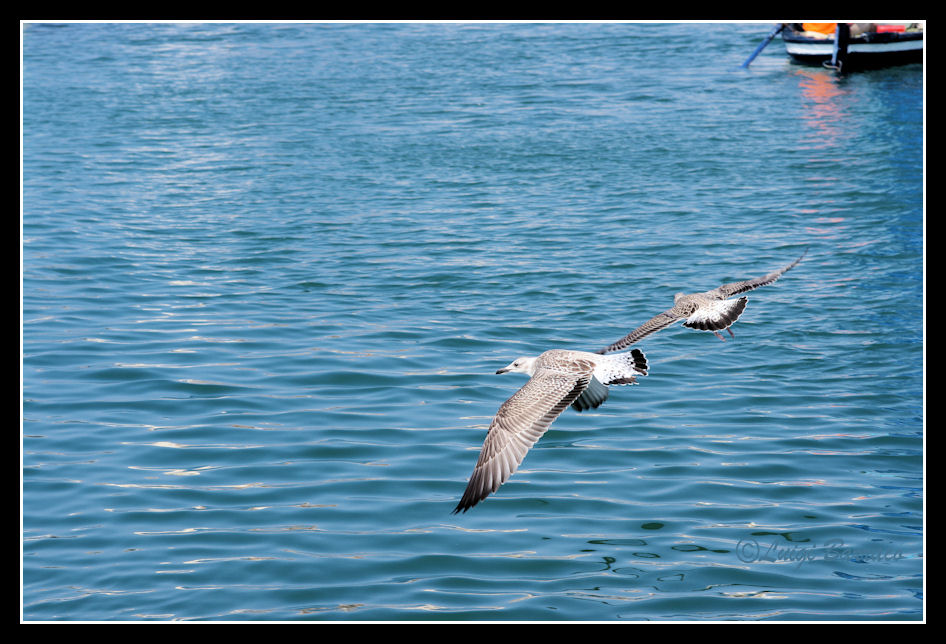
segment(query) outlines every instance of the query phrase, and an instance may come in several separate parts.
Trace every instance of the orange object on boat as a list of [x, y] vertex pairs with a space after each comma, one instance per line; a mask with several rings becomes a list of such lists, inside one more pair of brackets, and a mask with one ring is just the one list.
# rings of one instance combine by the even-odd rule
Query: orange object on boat
[[878, 24], [876, 27], [876, 31], [879, 33], [896, 33], [905, 32], [906, 28], [906, 25], [898, 24]]
[[835, 34], [837, 23], [802, 23], [803, 30], [831, 35]]

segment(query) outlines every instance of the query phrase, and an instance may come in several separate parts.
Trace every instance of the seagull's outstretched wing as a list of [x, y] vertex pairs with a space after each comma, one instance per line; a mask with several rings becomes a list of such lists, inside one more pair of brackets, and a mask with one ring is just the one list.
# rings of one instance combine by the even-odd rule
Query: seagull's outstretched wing
[[614, 351], [619, 351], [627, 347], [632, 345], [643, 338], [651, 334], [661, 330], [677, 322], [687, 316], [679, 313], [675, 307], [652, 318], [616, 342], [603, 349], [596, 351], [597, 354], [603, 354]]
[[780, 276], [795, 266], [806, 256], [808, 248], [806, 248], [802, 255], [789, 265], [761, 277], [738, 282], [725, 284], [711, 291], [707, 292], [707, 295], [719, 299], [726, 299], [738, 294], [744, 293], [775, 282]]
[[500, 407], [490, 426], [477, 463], [463, 495], [453, 513], [465, 512], [494, 492], [515, 472], [529, 450], [545, 432], [553, 421], [578, 398], [588, 386], [593, 376], [593, 367], [590, 363], [587, 373], [565, 373], [548, 370], [537, 371], [527, 383]]

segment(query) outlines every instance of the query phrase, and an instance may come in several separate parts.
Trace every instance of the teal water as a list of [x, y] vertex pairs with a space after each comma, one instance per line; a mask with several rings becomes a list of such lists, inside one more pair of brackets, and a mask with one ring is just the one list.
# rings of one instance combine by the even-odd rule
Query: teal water
[[[22, 34], [22, 619], [27, 620], [917, 620], [924, 618], [923, 579], [923, 68], [917, 64], [847, 76], [791, 64], [777, 40], [746, 70], [736, 69], [767, 33], [769, 25], [537, 24], [25, 24]], [[773, 285], [754, 291], [730, 341], [675, 326], [642, 341], [652, 369], [639, 386], [614, 388], [608, 403], [591, 413], [564, 412], [500, 491], [464, 515], [453, 515], [494, 412], [526, 379], [494, 372], [515, 358], [553, 348], [599, 349], [671, 305], [673, 296], [763, 274], [792, 261], [807, 247], [807, 258]]]

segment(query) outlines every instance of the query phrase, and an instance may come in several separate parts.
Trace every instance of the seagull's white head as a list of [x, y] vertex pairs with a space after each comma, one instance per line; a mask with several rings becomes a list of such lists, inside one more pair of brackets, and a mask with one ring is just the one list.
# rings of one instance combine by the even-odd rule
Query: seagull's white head
[[535, 357], [519, 357], [507, 366], [501, 369], [497, 370], [496, 374], [500, 374], [510, 372], [518, 372], [525, 373], [531, 376], [533, 373], [534, 365], [537, 358]]

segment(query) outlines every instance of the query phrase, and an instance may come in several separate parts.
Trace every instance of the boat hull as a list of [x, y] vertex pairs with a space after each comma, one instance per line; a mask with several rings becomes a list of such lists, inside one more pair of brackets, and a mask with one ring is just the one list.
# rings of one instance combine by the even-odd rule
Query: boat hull
[[[912, 63], [922, 62], [924, 42], [922, 30], [910, 32], [869, 33], [849, 38], [844, 65], [846, 70], [854, 68], [873, 68]], [[831, 60], [834, 47], [834, 38], [816, 38], [802, 35], [800, 31], [787, 27], [781, 34], [788, 54], [794, 61], [804, 64], [820, 66]]]

